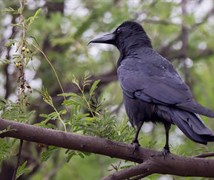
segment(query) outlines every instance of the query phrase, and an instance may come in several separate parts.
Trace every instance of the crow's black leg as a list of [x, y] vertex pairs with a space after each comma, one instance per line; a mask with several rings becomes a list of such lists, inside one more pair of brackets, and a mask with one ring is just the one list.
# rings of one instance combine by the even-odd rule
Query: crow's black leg
[[140, 145], [138, 139], [139, 133], [143, 124], [143, 120], [142, 122], [141, 120], [137, 126], [137, 130], [135, 134], [134, 139], [133, 139], [131, 144], [134, 144], [135, 148], [135, 151]]
[[166, 156], [169, 152], [170, 154], [169, 141], [169, 131], [171, 126], [172, 125], [168, 123], [164, 123], [165, 131], [166, 139], [166, 143], [162, 151], [164, 158], [164, 160]]

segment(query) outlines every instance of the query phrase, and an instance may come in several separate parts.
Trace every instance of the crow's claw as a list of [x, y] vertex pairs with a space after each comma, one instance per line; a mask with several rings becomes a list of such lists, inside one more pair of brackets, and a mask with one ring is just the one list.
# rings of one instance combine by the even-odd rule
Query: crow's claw
[[165, 148], [165, 146], [162, 151], [162, 155], [163, 155], [165, 161], [167, 155], [171, 153], [170, 152], [169, 148]]
[[134, 147], [133, 154], [137, 151], [140, 146], [139, 142], [137, 141], [132, 141], [132, 143], [131, 143]]

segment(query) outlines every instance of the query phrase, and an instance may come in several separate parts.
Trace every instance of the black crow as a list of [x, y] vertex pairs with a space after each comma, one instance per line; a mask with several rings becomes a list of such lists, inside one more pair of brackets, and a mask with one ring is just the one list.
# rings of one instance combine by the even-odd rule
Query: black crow
[[214, 133], [208, 128], [204, 124], [201, 120], [198, 114], [199, 114], [214, 118], [214, 112], [197, 103], [194, 99], [189, 87], [185, 83], [173, 67], [170, 62], [155, 51], [152, 47], [150, 39], [140, 24], [130, 21], [126, 21], [119, 26], [114, 32], [92, 40], [89, 43], [102, 43], [111, 44], [117, 47], [120, 52], [120, 56], [117, 65], [117, 70], [118, 76], [123, 93], [124, 102], [127, 114], [132, 125], [138, 129], [132, 143], [139, 146], [138, 139], [138, 135], [144, 122], [151, 121], [154, 123], [158, 122], [164, 124], [166, 135], [166, 143], [163, 149], [164, 156], [168, 153], [170, 153], [168, 136], [169, 138], [169, 130], [172, 124], [177, 125], [184, 134], [192, 140], [199, 143], [206, 144], [210, 141], [214, 141]]

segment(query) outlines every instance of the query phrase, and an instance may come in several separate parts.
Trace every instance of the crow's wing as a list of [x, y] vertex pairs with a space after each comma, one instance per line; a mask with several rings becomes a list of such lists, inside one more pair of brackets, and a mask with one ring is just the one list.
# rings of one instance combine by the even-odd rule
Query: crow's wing
[[120, 82], [122, 88], [125, 95], [129, 96], [131, 98], [137, 98], [147, 102], [151, 102], [159, 104], [172, 105], [181, 109], [196, 113], [205, 115], [210, 117], [214, 117], [214, 113], [210, 110], [202, 106], [195, 101], [189, 88], [174, 69], [170, 62], [158, 54], [156, 53], [147, 57], [146, 54], [143, 59], [138, 57], [128, 57], [122, 61], [121, 65], [118, 68], [118, 75]]

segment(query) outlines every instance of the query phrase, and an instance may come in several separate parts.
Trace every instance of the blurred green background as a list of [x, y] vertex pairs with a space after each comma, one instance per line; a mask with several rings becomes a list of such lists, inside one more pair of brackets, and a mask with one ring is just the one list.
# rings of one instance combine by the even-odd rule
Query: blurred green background
[[[104, 99], [104, 109], [116, 119], [127, 122], [127, 118], [122, 103], [122, 95], [116, 75], [116, 63], [119, 56], [117, 49], [109, 45], [88, 45], [89, 41], [93, 38], [111, 31], [124, 21], [129, 20], [134, 20], [142, 24], [152, 41], [153, 47], [173, 64], [192, 90], [197, 101], [214, 111], [214, 4], [213, 0], [101, 0], [27, 0], [22, 14], [27, 18], [34, 15], [40, 7], [41, 11], [27, 30], [27, 36], [29, 43], [34, 39], [47, 56], [56, 70], [65, 92], [79, 93], [78, 89], [73, 85], [72, 81], [74, 76], [79, 80], [87, 72], [92, 80], [100, 79], [97, 96]], [[65, 150], [56, 149], [46, 161], [41, 161], [41, 155], [46, 149], [32, 143], [25, 143], [23, 153], [24, 158], [28, 163], [29, 172], [18, 179], [46, 180], [50, 179], [61, 180], [67, 179], [82, 180], [97, 180], [119, 169], [133, 164], [116, 159], [95, 155], [76, 155], [67, 163], [65, 157]], [[31, 122], [38, 122], [42, 121], [40, 114], [47, 114], [51, 112], [50, 108], [42, 99], [40, 92], [43, 85], [47, 88], [58, 109], [62, 108], [61, 104], [62, 100], [56, 95], [62, 93], [52, 69], [42, 54], [32, 46], [28, 45], [33, 57], [25, 68], [25, 78], [33, 90], [29, 98], [30, 105], [29, 109], [35, 111]], [[0, 18], [0, 58], [2, 62], [6, 59], [13, 62], [13, 56], [16, 52], [16, 46], [7, 46], [11, 39], [19, 41], [20, 37], [20, 29], [12, 24], [19, 22], [19, 15], [8, 9], [20, 9], [20, 4], [18, 0], [5, 1], [0, 0], [0, 7], [1, 11]], [[172, 152], [181, 155], [194, 155], [214, 150], [212, 142], [207, 146], [196, 144], [185, 137], [177, 128], [173, 127], [170, 132], [170, 143]], [[17, 99], [17, 72], [14, 63], [1, 63], [0, 68], [0, 96], [4, 99], [15, 103]], [[164, 128], [160, 125], [153, 125], [149, 123], [144, 125], [140, 134], [142, 146], [154, 149], [161, 150], [165, 142]], [[16, 142], [11, 154], [2, 159], [0, 179], [10, 178], [15, 164], [18, 141]], [[153, 175], [144, 179], [185, 179], [177, 177], [157, 175]], [[214, 123], [212, 119], [202, 117], [205, 123], [214, 131]], [[132, 133], [125, 141], [131, 143]], [[109, 137], [117, 141], [118, 138]]]

